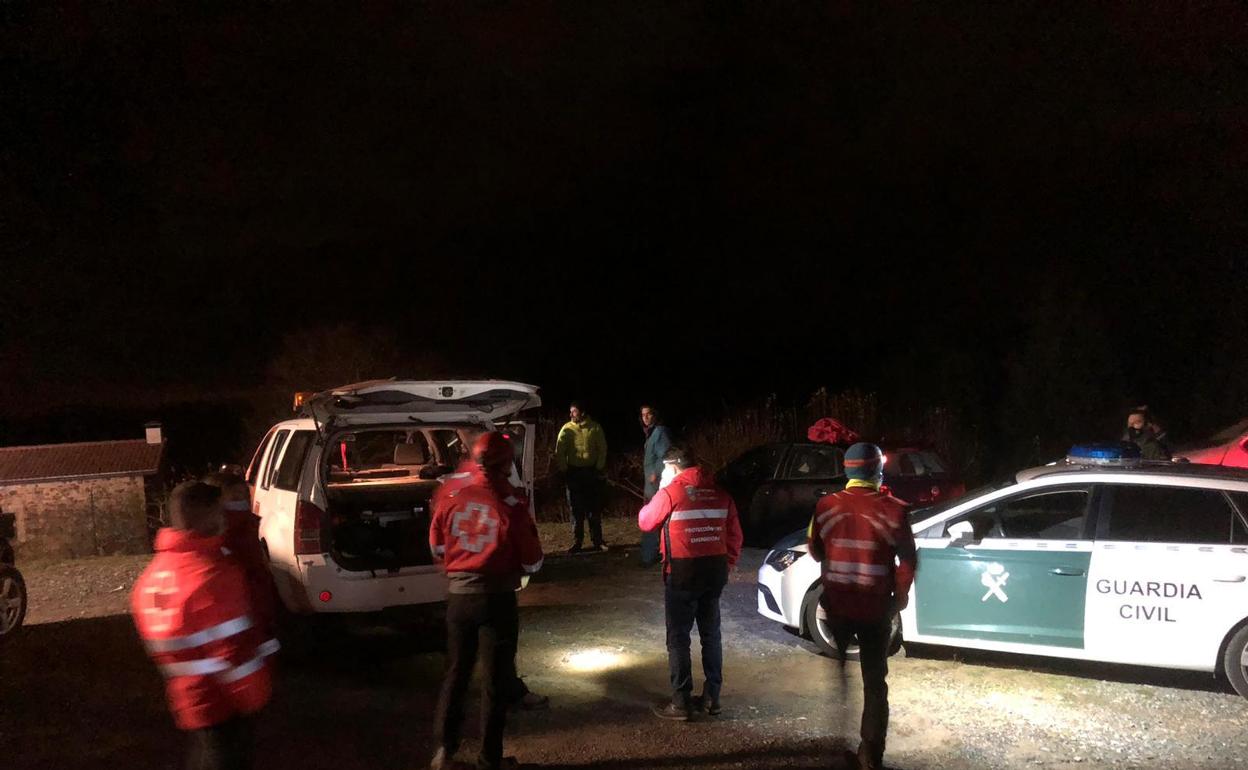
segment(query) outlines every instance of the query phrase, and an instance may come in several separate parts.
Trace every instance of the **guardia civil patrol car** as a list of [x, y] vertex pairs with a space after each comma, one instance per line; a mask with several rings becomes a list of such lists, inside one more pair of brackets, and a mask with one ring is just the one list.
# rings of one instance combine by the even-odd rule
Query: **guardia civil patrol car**
[[[1074, 448], [1064, 462], [1022, 471], [1006, 482], [979, 490], [946, 505], [917, 510], [909, 515], [918, 548], [918, 571], [907, 608], [894, 617], [894, 652], [902, 641], [1211, 672], [1223, 675], [1241, 695], [1248, 697], [1248, 471], [1207, 465], [1141, 462], [1132, 445], [1094, 445]], [[827, 653], [834, 650], [820, 607], [819, 564], [806, 553], [805, 532], [795, 533], [769, 553], [758, 575], [758, 610], [764, 616], [800, 630]]]

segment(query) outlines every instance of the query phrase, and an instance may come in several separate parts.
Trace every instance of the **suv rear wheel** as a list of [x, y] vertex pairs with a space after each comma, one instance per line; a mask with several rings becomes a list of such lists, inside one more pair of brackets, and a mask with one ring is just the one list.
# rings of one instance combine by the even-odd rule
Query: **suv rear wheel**
[[1223, 671], [1227, 679], [1238, 694], [1244, 697], [1248, 697], [1248, 623], [1242, 627], [1231, 637], [1223, 657]]
[[27, 607], [27, 594], [25, 584], [21, 574], [16, 568], [8, 565], [0, 565], [0, 643], [17, 633], [23, 622]]
[[[809, 636], [821, 653], [833, 658], [837, 657], [837, 648], [827, 621], [819, 617], [819, 601], [822, 594], [822, 587], [816, 587], [807, 594], [803, 615]], [[902, 631], [900, 615], [894, 612], [891, 618], [888, 651], [889, 656], [895, 655], [900, 649], [902, 644]], [[848, 660], [859, 660], [859, 650], [857, 644], [851, 644], [845, 653]]]

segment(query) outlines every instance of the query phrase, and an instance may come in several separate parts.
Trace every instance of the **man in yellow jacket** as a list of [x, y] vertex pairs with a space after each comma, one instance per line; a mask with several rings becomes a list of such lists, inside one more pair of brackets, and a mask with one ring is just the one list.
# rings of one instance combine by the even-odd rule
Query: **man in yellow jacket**
[[601, 512], [604, 500], [607, 445], [603, 429], [577, 402], [570, 405], [570, 421], [563, 426], [558, 435], [555, 450], [556, 468], [566, 479], [567, 495], [574, 522], [574, 543], [568, 553], [577, 553], [583, 551], [584, 525], [587, 518], [594, 550], [604, 551], [608, 548], [602, 537]]

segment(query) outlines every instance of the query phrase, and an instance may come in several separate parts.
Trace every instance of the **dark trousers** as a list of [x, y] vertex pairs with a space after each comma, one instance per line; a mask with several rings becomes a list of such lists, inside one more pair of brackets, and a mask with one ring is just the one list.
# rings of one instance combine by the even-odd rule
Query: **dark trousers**
[[665, 589], [666, 635], [673, 704], [686, 708], [690, 705], [692, 689], [691, 631], [696, 622], [700, 641], [704, 679], [703, 694], [707, 701], [718, 701], [722, 685], [722, 647], [719, 599], [723, 588], [722, 584], [703, 589], [687, 590], [674, 589], [669, 583]]
[[186, 766], [187, 770], [251, 770], [254, 744], [252, 723], [247, 717], [235, 716], [225, 722], [206, 728], [190, 731], [190, 747]]
[[464, 711], [464, 701], [474, 667], [479, 657], [482, 667], [482, 748], [476, 765], [483, 770], [493, 770], [500, 765], [508, 697], [516, 682], [514, 662], [518, 636], [518, 612], [515, 592], [483, 594], [449, 594], [447, 608], [447, 667], [435, 718], [435, 744], [452, 756], [459, 748]]
[[828, 620], [834, 640], [840, 653], [841, 676], [843, 684], [845, 651], [856, 636], [858, 642], [860, 663], [864, 689], [864, 702], [861, 729], [862, 750], [877, 764], [882, 764], [889, 716], [887, 676], [888, 670], [888, 649], [891, 632], [890, 618], [886, 616], [883, 620], [869, 622], [830, 617]]
[[584, 524], [588, 518], [591, 540], [594, 546], [603, 545], [601, 519], [601, 512], [603, 493], [603, 482], [595, 468], [580, 468], [570, 467], [567, 471], [566, 481], [568, 502], [574, 522], [574, 546], [583, 546], [584, 534]]

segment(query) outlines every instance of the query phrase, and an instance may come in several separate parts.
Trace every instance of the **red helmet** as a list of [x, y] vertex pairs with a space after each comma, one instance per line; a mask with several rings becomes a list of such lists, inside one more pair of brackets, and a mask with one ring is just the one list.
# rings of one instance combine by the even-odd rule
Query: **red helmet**
[[472, 458], [475, 463], [486, 470], [502, 470], [513, 461], [514, 457], [513, 447], [508, 439], [504, 438], [502, 434], [494, 431], [483, 433], [474, 443], [472, 449]]

